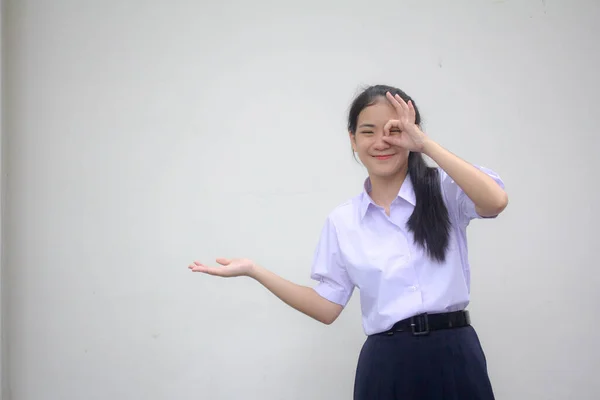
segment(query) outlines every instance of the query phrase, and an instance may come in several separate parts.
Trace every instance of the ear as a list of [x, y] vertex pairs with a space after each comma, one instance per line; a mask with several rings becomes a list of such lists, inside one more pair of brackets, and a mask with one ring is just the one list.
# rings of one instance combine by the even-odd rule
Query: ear
[[357, 150], [356, 141], [356, 137], [353, 133], [349, 131], [349, 136], [351, 143], [352, 148], [355, 153]]

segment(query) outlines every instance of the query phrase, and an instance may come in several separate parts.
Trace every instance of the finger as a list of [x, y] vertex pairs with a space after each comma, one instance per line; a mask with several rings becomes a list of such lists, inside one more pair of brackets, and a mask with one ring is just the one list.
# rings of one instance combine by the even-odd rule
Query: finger
[[392, 128], [396, 128], [400, 129], [400, 121], [398, 120], [389, 120], [384, 126], [384, 136], [388, 136], [390, 135], [390, 131]]
[[405, 101], [402, 99], [400, 95], [396, 94], [395, 97], [395, 98], [398, 102], [404, 111], [409, 111], [409, 108]]
[[194, 271], [201, 272], [205, 272], [209, 267], [205, 265], [198, 261], [195, 261], [188, 267]]
[[386, 96], [387, 98], [395, 109], [399, 112], [402, 112], [403, 110], [402, 106], [397, 100], [390, 92], [386, 92]]
[[216, 267], [210, 267], [203, 264], [199, 264], [195, 263], [190, 266], [190, 269], [194, 272], [200, 272], [216, 276], [223, 276], [224, 272], [222, 268]]
[[207, 267], [202, 264], [201, 264], [196, 261], [194, 262], [188, 266], [189, 269], [195, 272], [205, 272], [207, 268]]
[[222, 265], [227, 265], [231, 263], [231, 260], [226, 258], [218, 258], [217, 257], [216, 262]]
[[390, 145], [395, 146], [402, 147], [402, 140], [397, 136], [385, 136], [381, 139]]
[[409, 100], [408, 105], [409, 111], [410, 121], [414, 122], [416, 118], [416, 113], [412, 100]]

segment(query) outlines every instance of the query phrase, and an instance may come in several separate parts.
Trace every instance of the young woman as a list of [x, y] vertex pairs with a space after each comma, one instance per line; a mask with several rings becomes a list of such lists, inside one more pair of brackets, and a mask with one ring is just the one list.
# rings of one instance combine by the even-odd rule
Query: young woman
[[[314, 288], [297, 285], [282, 278], [248, 259], [216, 259], [221, 266], [212, 267], [196, 261], [189, 266], [192, 271], [225, 277], [248, 276], [259, 282], [280, 299], [295, 309], [326, 324], [334, 322], [348, 302], [355, 287], [360, 291], [363, 327], [368, 337], [360, 353], [354, 387], [354, 400], [433, 399], [485, 400], [494, 398], [483, 350], [465, 308], [469, 302], [470, 284], [470, 268], [467, 256], [466, 228], [473, 218], [493, 218], [503, 211], [508, 201], [502, 180], [492, 171], [469, 164], [427, 137], [420, 128], [420, 114], [414, 101], [400, 89], [380, 85], [369, 87], [354, 100], [349, 112], [348, 129], [352, 148], [368, 171], [368, 177], [360, 194], [335, 208], [326, 219], [314, 257], [311, 276], [317, 283]], [[429, 156], [438, 166], [428, 167], [421, 154]]]

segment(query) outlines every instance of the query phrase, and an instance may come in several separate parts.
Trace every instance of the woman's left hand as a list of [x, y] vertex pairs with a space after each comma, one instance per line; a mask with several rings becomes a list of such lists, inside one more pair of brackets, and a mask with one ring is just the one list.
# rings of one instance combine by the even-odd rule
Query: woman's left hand
[[[383, 140], [389, 144], [394, 146], [398, 146], [407, 150], [415, 152], [422, 152], [427, 138], [427, 137], [415, 123], [416, 112], [410, 100], [407, 104], [399, 95], [393, 96], [388, 92], [386, 96], [395, 109], [397, 114], [397, 119], [393, 119], [387, 122], [384, 128], [384, 135]], [[390, 131], [398, 130], [401, 132], [397, 135], [390, 135]]]

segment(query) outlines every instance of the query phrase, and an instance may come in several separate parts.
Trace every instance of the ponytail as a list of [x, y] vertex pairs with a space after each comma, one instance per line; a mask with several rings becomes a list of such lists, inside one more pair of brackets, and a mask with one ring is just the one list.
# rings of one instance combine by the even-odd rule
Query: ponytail
[[410, 152], [408, 160], [408, 170], [415, 194], [416, 204], [412, 214], [407, 223], [407, 227], [413, 234], [415, 242], [424, 249], [431, 258], [440, 262], [444, 261], [449, 242], [450, 220], [447, 208], [442, 195], [438, 170], [427, 165], [421, 153]]

